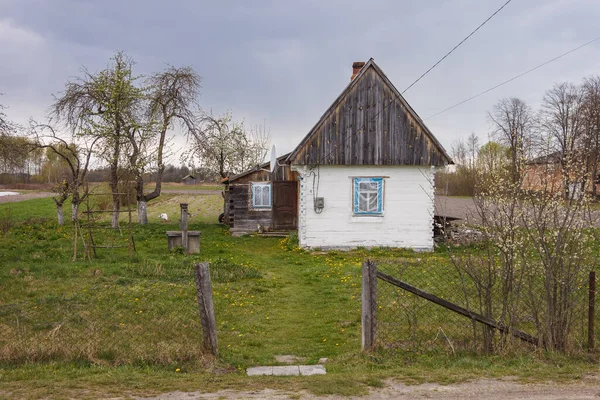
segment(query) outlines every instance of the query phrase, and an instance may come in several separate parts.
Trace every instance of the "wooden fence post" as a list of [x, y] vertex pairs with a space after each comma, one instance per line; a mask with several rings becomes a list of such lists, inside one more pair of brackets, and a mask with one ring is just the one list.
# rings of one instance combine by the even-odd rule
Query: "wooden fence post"
[[588, 351], [593, 352], [595, 347], [594, 338], [594, 330], [595, 308], [595, 271], [590, 271], [589, 276], [589, 290], [588, 313]]
[[195, 272], [195, 277], [197, 293], [197, 297], [200, 314], [202, 328], [203, 344], [205, 349], [215, 355], [218, 355], [217, 337], [211, 281], [210, 274], [209, 265], [206, 261], [205, 263], [194, 264]]
[[376, 264], [370, 260], [367, 260], [362, 263], [362, 311], [361, 315], [362, 327], [362, 350], [365, 351], [372, 349], [375, 345], [376, 325], [376, 289], [377, 279]]
[[188, 203], [180, 203], [181, 214], [180, 221], [180, 227], [182, 235], [182, 244], [184, 248], [184, 253], [189, 254], [188, 231]]

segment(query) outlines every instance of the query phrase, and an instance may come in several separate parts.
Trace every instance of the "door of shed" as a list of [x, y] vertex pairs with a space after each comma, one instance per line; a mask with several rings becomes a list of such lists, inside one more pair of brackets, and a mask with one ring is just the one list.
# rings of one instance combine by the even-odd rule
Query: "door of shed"
[[273, 229], [278, 230], [293, 230], [297, 229], [298, 213], [298, 181], [273, 181]]

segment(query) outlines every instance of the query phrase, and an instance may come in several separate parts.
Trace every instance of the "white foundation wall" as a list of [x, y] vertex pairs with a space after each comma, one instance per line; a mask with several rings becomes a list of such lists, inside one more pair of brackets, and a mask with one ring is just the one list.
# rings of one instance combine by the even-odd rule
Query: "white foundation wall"
[[[378, 247], [387, 247], [410, 248], [423, 251], [433, 250], [434, 178], [434, 169], [429, 167], [393, 166], [320, 166], [311, 171], [306, 166], [291, 166], [300, 173], [299, 210], [298, 234], [300, 247], [312, 248], [319, 247], [324, 249], [333, 248]], [[354, 216], [353, 211], [353, 177], [384, 177], [383, 216]], [[314, 197], [324, 197], [324, 209], [320, 214], [314, 210]]]

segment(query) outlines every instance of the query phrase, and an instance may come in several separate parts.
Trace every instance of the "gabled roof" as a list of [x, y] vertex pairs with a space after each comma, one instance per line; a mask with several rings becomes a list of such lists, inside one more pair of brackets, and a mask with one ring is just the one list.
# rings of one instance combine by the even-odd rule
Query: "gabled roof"
[[[446, 151], [425, 124], [383, 72], [371, 58], [362, 68], [356, 76], [345, 88], [287, 159], [287, 163], [298, 164], [350, 164], [403, 165], [444, 165], [453, 163]], [[370, 70], [375, 71], [394, 98], [394, 107], [389, 107], [404, 115], [405, 119], [401, 121], [403, 132], [397, 133], [396, 131], [374, 134], [380, 142], [379, 146], [386, 149], [379, 149], [379, 155], [374, 153], [378, 151], [373, 149], [374, 155], [369, 154], [365, 157], [350, 156], [347, 151], [361, 152], [360, 143], [356, 143], [354, 151], [350, 143], [362, 135], [366, 136], [364, 128], [382, 113], [392, 103], [392, 99], [380, 108], [378, 113], [363, 120], [361, 124], [357, 123], [360, 119], [350, 120], [345, 127], [339, 128], [345, 122], [335, 116], [345, 112], [350, 114], [352, 106], [358, 108], [362, 115], [369, 117], [368, 110], [364, 111], [362, 107], [365, 103], [369, 107], [369, 98], [365, 96], [359, 102], [360, 95], [350, 103], [347, 98], [359, 85], [371, 85], [363, 82]], [[415, 141], [413, 151], [419, 151], [423, 153], [413, 158], [409, 155], [389, 154], [394, 153], [406, 152], [411, 139]], [[368, 140], [363, 146], [374, 146]], [[403, 139], [399, 140], [395, 136], [404, 135]], [[339, 107], [345, 107], [349, 111], [340, 110]], [[384, 141], [395, 141], [394, 145]], [[339, 142], [331, 145], [332, 140]], [[419, 128], [413, 132], [415, 125]], [[353, 132], [348, 135], [347, 130]], [[384, 155], [387, 150], [387, 159]]]
[[[268, 169], [270, 166], [270, 161], [262, 164], [258, 165], [254, 168], [233, 176], [225, 178], [222, 179], [221, 183], [229, 183], [257, 171], [264, 169]], [[286, 160], [290, 153], [287, 153], [277, 158], [277, 163], [283, 162]]]

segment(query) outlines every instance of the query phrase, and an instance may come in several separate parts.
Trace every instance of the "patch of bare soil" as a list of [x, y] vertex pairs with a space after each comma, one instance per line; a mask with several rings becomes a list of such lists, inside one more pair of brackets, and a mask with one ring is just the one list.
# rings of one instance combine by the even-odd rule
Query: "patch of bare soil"
[[39, 198], [43, 198], [52, 197], [55, 193], [47, 192], [35, 192], [31, 193], [25, 193], [14, 195], [0, 196], [0, 204], [5, 203], [10, 203]]
[[[496, 400], [533, 399], [557, 400], [562, 399], [600, 399], [600, 376], [591, 376], [583, 379], [579, 382], [569, 384], [537, 383], [525, 384], [509, 378], [505, 379], [482, 379], [470, 382], [446, 385], [434, 384], [408, 385], [387, 380], [385, 388], [373, 389], [367, 396], [350, 397], [354, 399], [372, 400], [389, 399], [439, 399], [468, 400], [492, 398]], [[163, 394], [157, 397], [143, 398], [145, 400], [157, 400], [230, 399], [287, 399], [291, 398], [310, 399], [329, 399], [334, 400], [348, 398], [346, 397], [334, 396], [318, 397], [305, 392], [295, 393], [277, 390], [266, 389], [258, 391], [236, 391], [224, 390], [213, 393], [196, 393], [175, 392]]]

